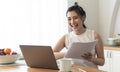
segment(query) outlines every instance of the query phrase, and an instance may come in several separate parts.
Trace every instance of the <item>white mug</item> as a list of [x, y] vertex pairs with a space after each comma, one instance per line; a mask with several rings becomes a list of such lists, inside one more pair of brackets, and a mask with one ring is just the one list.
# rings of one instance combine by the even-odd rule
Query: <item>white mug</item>
[[60, 59], [59, 62], [59, 66], [60, 72], [70, 72], [72, 67], [72, 59], [68, 58], [62, 58], [64, 59]]

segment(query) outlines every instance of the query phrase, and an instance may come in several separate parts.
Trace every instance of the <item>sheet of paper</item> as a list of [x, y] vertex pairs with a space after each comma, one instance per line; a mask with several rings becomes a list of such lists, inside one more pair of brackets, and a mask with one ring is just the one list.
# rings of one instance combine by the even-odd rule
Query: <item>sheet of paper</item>
[[95, 47], [97, 40], [95, 40], [95, 41], [83, 43], [79, 42], [75, 42], [71, 44], [70, 48], [68, 50], [67, 54], [65, 56], [66, 58], [70, 58], [81, 59], [82, 58], [83, 59], [82, 55], [85, 53], [89, 52], [90, 54]]

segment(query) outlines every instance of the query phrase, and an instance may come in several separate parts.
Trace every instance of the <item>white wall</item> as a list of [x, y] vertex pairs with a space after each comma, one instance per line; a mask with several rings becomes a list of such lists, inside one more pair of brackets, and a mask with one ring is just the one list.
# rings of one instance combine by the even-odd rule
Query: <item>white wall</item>
[[112, 16], [115, 4], [116, 0], [99, 0], [99, 31], [103, 40], [104, 44], [107, 44], [107, 39], [110, 35], [110, 31], [111, 25]]
[[114, 28], [114, 33], [112, 34], [118, 35], [116, 34], [120, 34], [120, 6], [119, 4], [119, 8], [117, 12], [116, 19], [114, 25], [115, 23]]
[[112, 14], [111, 23], [110, 27], [111, 25], [110, 30], [110, 37], [115, 37], [119, 32], [120, 34], [120, 0], [116, 0], [116, 4], [115, 2], [113, 13]]

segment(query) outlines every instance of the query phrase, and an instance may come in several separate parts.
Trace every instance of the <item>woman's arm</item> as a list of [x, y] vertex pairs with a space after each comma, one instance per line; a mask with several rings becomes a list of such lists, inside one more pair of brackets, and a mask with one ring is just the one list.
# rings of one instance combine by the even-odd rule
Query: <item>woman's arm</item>
[[63, 58], [66, 52], [60, 52], [65, 46], [65, 34], [57, 43], [53, 49], [54, 54], [56, 59]]
[[[100, 66], [104, 65], [105, 59], [104, 60], [104, 55], [103, 44], [101, 39], [99, 35], [95, 32], [94, 35], [95, 35], [95, 39], [99, 40], [98, 41], [95, 47], [95, 51], [97, 55], [97, 58], [91, 55], [93, 54], [89, 53], [85, 53], [82, 57], [83, 57], [88, 60], [92, 62], [97, 65], [102, 65]], [[93, 59], [93, 57], [94, 57], [94, 58]]]
[[64, 56], [66, 52], [54, 52], [55, 58], [56, 60], [64, 57]]
[[95, 48], [96, 50], [97, 58], [91, 58], [91, 61], [97, 65], [102, 65], [100, 66], [104, 65], [105, 59], [104, 58], [104, 54], [103, 43], [101, 38], [98, 33], [95, 32], [94, 35], [95, 35], [95, 39], [99, 40], [98, 41]]

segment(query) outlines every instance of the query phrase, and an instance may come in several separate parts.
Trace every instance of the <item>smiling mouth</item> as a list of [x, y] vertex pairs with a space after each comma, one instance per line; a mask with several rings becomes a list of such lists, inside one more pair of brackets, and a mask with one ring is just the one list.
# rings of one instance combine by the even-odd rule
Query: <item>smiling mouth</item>
[[72, 28], [75, 29], [77, 28], [78, 24], [75, 24], [71, 25]]

